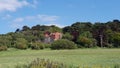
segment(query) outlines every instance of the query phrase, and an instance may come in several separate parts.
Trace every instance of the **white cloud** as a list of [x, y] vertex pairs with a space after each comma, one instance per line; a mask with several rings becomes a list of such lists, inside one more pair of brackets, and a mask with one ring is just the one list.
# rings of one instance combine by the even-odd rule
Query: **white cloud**
[[15, 11], [19, 8], [23, 8], [21, 7], [26, 6], [30, 4], [25, 0], [20, 0], [22, 1], [18, 0], [0, 0], [0, 11]]
[[17, 19], [14, 20], [12, 21], [17, 23], [18, 22], [23, 22], [24, 20], [24, 18], [15, 18]]
[[33, 3], [30, 5], [34, 8], [36, 8], [38, 4], [38, 1], [37, 0], [33, 0]]
[[59, 17], [58, 16], [54, 16], [42, 15], [37, 15], [37, 18], [42, 21], [45, 22], [49, 22], [56, 21]]
[[33, 17], [31, 16], [32, 19], [35, 19], [39, 22], [43, 22], [44, 25], [49, 25], [47, 26], [55, 25], [62, 28], [63, 27], [65, 27], [57, 22], [58, 21], [60, 17], [58, 16], [53, 15], [55, 16], [51, 15], [53, 16], [46, 15], [42, 15], [38, 14], [38, 15]]
[[21, 25], [24, 23], [22, 23], [24, 20], [24, 18], [18, 18], [14, 19], [11, 23], [10, 21], [10, 27], [15, 28], [20, 28], [24, 25]]
[[47, 15], [43, 15], [37, 14], [39, 15], [31, 16], [27, 16], [23, 18], [26, 20], [34, 20], [42, 22], [53, 22], [58, 20], [59, 18], [59, 16], [53, 16]]
[[49, 26], [53, 25], [57, 26], [61, 28], [65, 27], [66, 26], [56, 23], [46, 23], [48, 24], [44, 24]]
[[39, 15], [32, 16], [20, 17], [12, 20], [11, 23], [11, 27], [14, 28], [19, 28], [26, 24], [36, 23], [35, 22], [37, 23], [35, 24], [39, 24], [44, 25], [42, 24], [47, 25], [56, 25], [60, 27], [64, 27], [58, 24], [57, 23], [57, 22], [59, 18], [59, 16], [43, 15], [37, 14]]

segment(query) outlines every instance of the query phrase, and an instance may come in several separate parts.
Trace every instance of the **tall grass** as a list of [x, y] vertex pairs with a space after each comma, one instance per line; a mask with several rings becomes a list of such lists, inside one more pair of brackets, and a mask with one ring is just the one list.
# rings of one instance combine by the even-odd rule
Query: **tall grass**
[[14, 68], [16, 64], [17, 65], [22, 65], [26, 64], [24, 65], [31, 63], [31, 61], [32, 61], [36, 58], [41, 58], [48, 59], [52, 61], [56, 61], [60, 63], [64, 63], [63, 62], [67, 65], [74, 66], [85, 67], [100, 66], [104, 67], [108, 66], [112, 68], [114, 67], [118, 67], [120, 64], [120, 49], [103, 49], [97, 48], [99, 49], [83, 49], [67, 50], [52, 50], [48, 49], [42, 50], [33, 50], [29, 49], [25, 50], [13, 49], [9, 49], [6, 51], [4, 51], [0, 52], [0, 68]]
[[69, 67], [66, 65], [62, 63], [57, 62], [53, 61], [55, 62], [49, 60], [41, 59], [37, 58], [37, 59], [33, 61], [29, 64], [27, 65], [28, 64], [24, 65], [26, 64], [22, 65], [18, 65], [14, 68], [70, 68], [70, 65]]
[[100, 65], [93, 65], [91, 66], [87, 65], [77, 66], [67, 65], [64, 63], [57, 62], [48, 60], [42, 59], [37, 58], [37, 59], [33, 61], [29, 64], [18, 65], [14, 67], [17, 68], [120, 68], [120, 65], [118, 64], [112, 66], [114, 67]]

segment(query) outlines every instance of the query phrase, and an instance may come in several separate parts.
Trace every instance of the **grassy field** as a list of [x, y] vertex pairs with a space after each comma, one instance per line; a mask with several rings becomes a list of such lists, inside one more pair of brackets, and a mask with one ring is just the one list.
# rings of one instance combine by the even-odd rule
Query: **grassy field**
[[29, 50], [31, 49], [25, 50], [9, 49], [8, 51], [4, 51], [0, 52], [0, 68], [14, 68], [15, 65], [22, 64], [27, 64], [34, 60], [34, 59], [38, 58], [45, 59], [49, 59], [53, 61], [56, 61], [65, 63], [65, 64], [77, 66], [77, 65], [82, 66], [87, 66], [85, 65], [90, 66], [100, 65], [105, 66], [111, 66], [116, 64], [120, 64], [120, 49], [103, 49], [97, 48], [99, 49], [84, 49], [68, 50], [51, 50], [47, 49], [43, 50]]

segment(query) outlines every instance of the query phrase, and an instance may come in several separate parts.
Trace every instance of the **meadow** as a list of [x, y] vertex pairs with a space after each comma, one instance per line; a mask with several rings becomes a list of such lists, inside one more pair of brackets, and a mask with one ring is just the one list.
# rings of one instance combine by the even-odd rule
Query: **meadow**
[[27, 64], [31, 62], [32, 61], [37, 58], [44, 59], [48, 59], [52, 61], [55, 61], [64, 63], [68, 65], [78, 66], [82, 67], [83, 66], [99, 66], [108, 67], [106, 68], [113, 67], [111, 66], [118, 64], [116, 65], [120, 65], [120, 49], [104, 49], [100, 48], [92, 49], [82, 49], [66, 50], [52, 50], [48, 49], [40, 50], [33, 50], [29, 49], [25, 50], [21, 50], [10, 48], [6, 51], [1, 51], [0, 54], [0, 68], [13, 68], [17, 65], [23, 64]]

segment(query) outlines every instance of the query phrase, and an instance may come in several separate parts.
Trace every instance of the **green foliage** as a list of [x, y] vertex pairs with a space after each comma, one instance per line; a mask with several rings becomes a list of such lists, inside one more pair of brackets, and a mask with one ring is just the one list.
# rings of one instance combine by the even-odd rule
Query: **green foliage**
[[51, 45], [51, 49], [73, 49], [77, 48], [76, 44], [73, 42], [66, 39], [62, 39], [60, 40], [54, 41]]
[[34, 60], [29, 66], [29, 68], [67, 68], [65, 67], [67, 66], [62, 63], [54, 62], [49, 60], [41, 59], [36, 59], [38, 60]]
[[[29, 63], [34, 60], [33, 59], [37, 58], [41, 58], [48, 59], [52, 61], [55, 61], [62, 62], [68, 65], [77, 66], [79, 65], [80, 67], [81, 68], [84, 66], [92, 66], [96, 65], [99, 66], [99, 65], [106, 66], [110, 66], [108, 67], [102, 67], [105, 68], [112, 68], [114, 64], [115, 66], [116, 64], [120, 65], [120, 49], [116, 48], [109, 49], [103, 48], [93, 48], [95, 49], [91, 48], [78, 49], [68, 50], [52, 50], [48, 49], [40, 50], [33, 50], [29, 49], [25, 50], [21, 50], [13, 48], [10, 48], [6, 51], [4, 51], [0, 52], [0, 68], [14, 68], [15, 65], [29, 64]], [[94, 67], [90, 67], [92, 68]]]
[[[52, 33], [53, 32], [61, 32], [63, 35], [63, 39], [66, 39], [71, 41], [71, 40], [75, 43], [76, 43], [81, 46], [86, 47], [93, 47], [97, 45], [97, 46], [102, 47], [106, 47], [110, 48], [115, 47], [117, 48], [120, 47], [120, 21], [118, 20], [112, 20], [114, 21], [110, 21], [105, 23], [97, 22], [94, 24], [93, 24], [90, 22], [76, 22], [71, 25], [72, 26], [67, 26], [63, 28], [60, 28], [54, 25], [50, 26], [42, 25], [38, 25], [40, 24], [31, 27], [31, 28], [27, 26], [22, 26], [24, 27], [20, 30], [21, 29], [17, 29], [15, 32], [11, 32], [6, 34], [0, 34], [0, 45], [5, 46], [9, 47], [7, 48], [15, 47], [20, 48], [17, 46], [18, 44], [22, 46], [21, 49], [23, 46], [23, 50], [27, 46], [22, 44], [27, 44], [25, 43], [17, 43], [17, 38], [24, 38], [27, 42], [27, 43], [31, 43], [39, 41], [39, 42], [43, 42], [45, 38], [44, 35], [45, 32], [48, 31]], [[22, 42], [25, 40], [21, 41]]]
[[39, 34], [39, 38], [42, 42], [43, 41], [45, 37], [44, 38], [44, 33], [43, 32]]
[[30, 30], [30, 27], [26, 26], [23, 26], [22, 29], [22, 31], [26, 31]]
[[63, 39], [72, 40], [73, 38], [73, 36], [68, 33], [63, 34], [63, 38], [62, 36]]
[[47, 31], [52, 32], [62, 32], [61, 28], [58, 27], [54, 25], [50, 26], [50, 29]]
[[85, 47], [92, 47], [92, 40], [88, 38], [84, 37], [79, 37], [79, 39], [77, 41], [78, 44], [80, 44]]
[[0, 51], [6, 51], [7, 50], [7, 46], [0, 46]]
[[114, 47], [120, 47], [120, 33], [117, 32], [113, 34], [112, 38], [113, 44], [114, 42]]
[[[92, 34], [88, 31], [81, 33], [77, 40], [77, 43], [83, 47], [87, 47], [88, 48], [96, 46], [96, 41], [92, 36]], [[80, 46], [79, 45], [79, 47], [80, 47]]]
[[0, 46], [5, 46], [6, 45], [6, 41], [1, 38], [0, 41]]
[[11, 40], [10, 42], [11, 37], [9, 36], [4, 35], [0, 35], [0, 51], [6, 51], [8, 46], [11, 46]]
[[15, 43], [16, 47], [16, 48], [21, 49], [27, 49], [28, 47], [27, 43], [28, 44], [27, 42], [28, 41], [23, 38], [17, 38]]
[[[89, 28], [93, 25], [89, 22], [75, 22], [77, 23], [73, 23], [71, 26], [81, 30], [84, 30], [89, 31]], [[88, 27], [88, 28], [87, 29], [87, 27]]]
[[46, 48], [50, 48], [51, 46], [51, 44], [43, 43], [44, 47]]
[[40, 49], [44, 49], [45, 47], [43, 43], [39, 42], [35, 42], [31, 44], [31, 49], [39, 50]]
[[12, 41], [12, 37], [9, 35], [0, 35], [0, 45], [3, 46], [11, 47], [12, 45], [11, 46]]
[[67, 33], [65, 32], [71, 33], [71, 28], [72, 30], [71, 26], [67, 26], [62, 29], [63, 33]]
[[115, 64], [113, 68], [120, 68], [120, 65], [118, 64], [116, 64], [116, 66]]
[[70, 68], [68, 66], [62, 63], [50, 61], [50, 60], [41, 59], [37, 58], [37, 59], [31, 62], [30, 64], [26, 65], [22, 65], [20, 66], [18, 65], [14, 68]]
[[93, 34], [88, 31], [85, 31], [79, 35], [82, 37], [91, 38], [93, 38], [92, 35]]
[[112, 44], [108, 43], [106, 45], [105, 43], [105, 47], [109, 48], [113, 48], [115, 46], [111, 43]]

